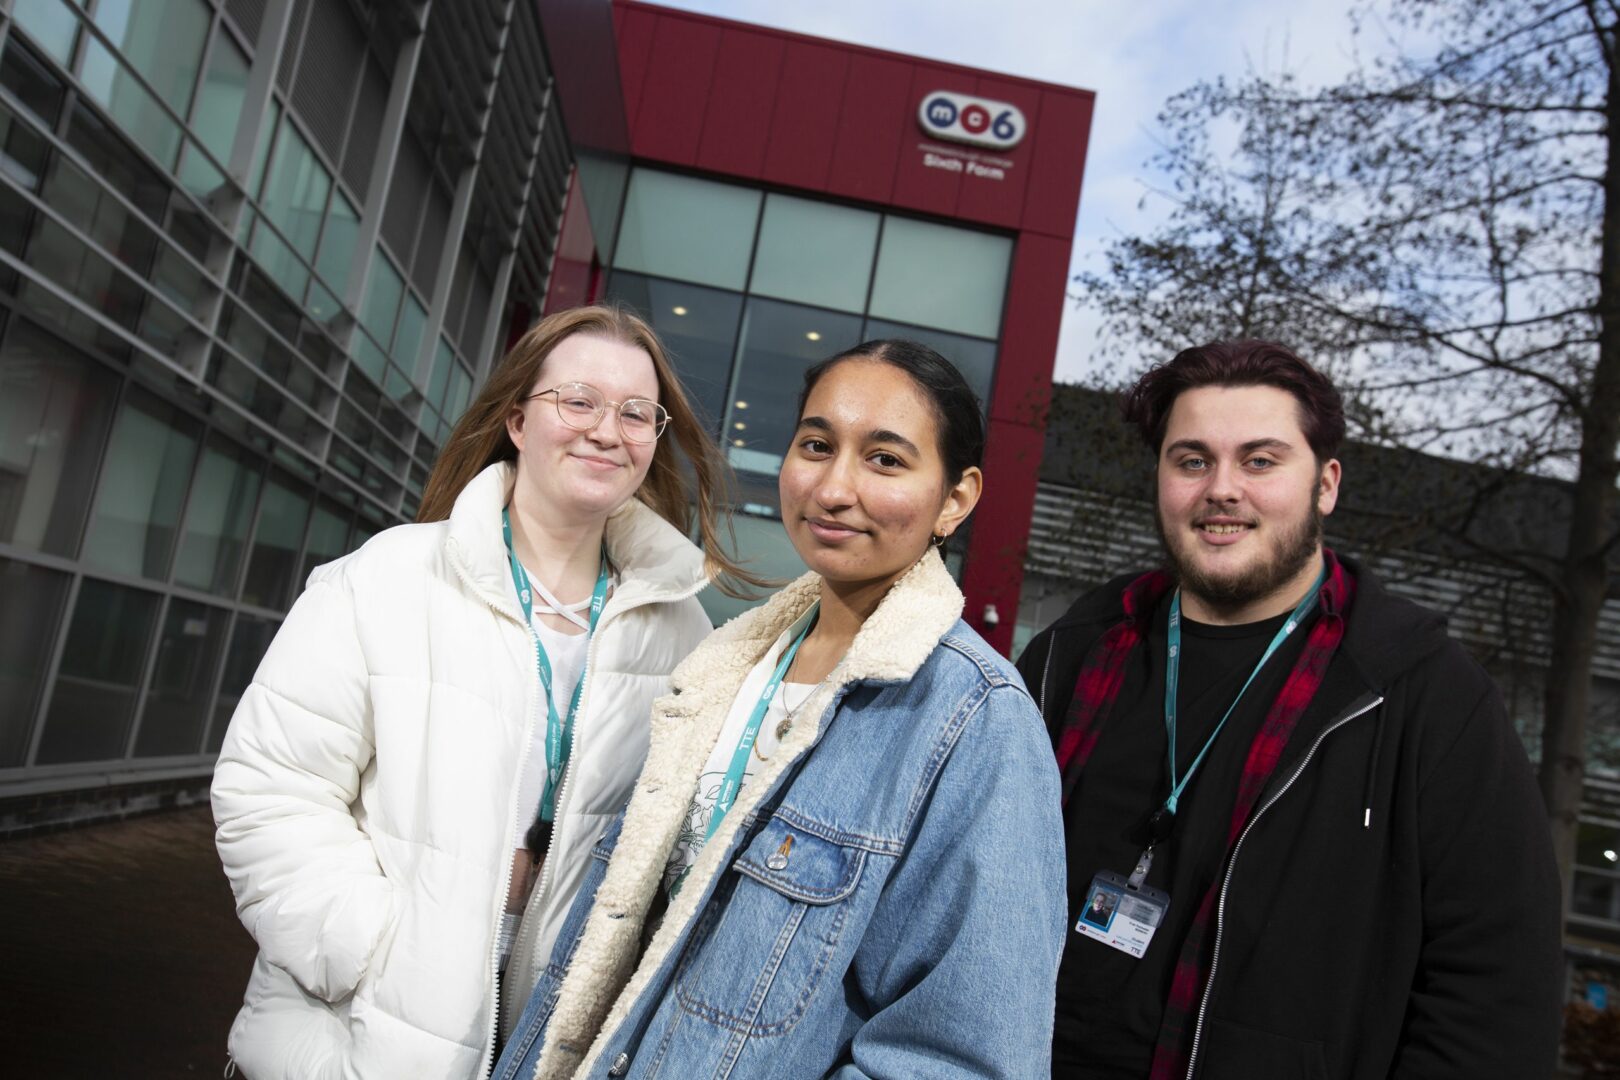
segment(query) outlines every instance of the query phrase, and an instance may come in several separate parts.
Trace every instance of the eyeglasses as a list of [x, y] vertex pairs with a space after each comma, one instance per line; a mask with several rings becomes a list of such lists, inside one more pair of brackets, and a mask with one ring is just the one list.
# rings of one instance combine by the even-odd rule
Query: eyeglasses
[[612, 406], [617, 410], [619, 429], [626, 441], [639, 444], [653, 443], [661, 435], [669, 420], [668, 412], [659, 404], [645, 399], [633, 398], [620, 402], [609, 401], [598, 389], [583, 383], [571, 382], [527, 396], [524, 401], [553, 394], [558, 416], [564, 424], [575, 430], [590, 431], [599, 424], [607, 407]]

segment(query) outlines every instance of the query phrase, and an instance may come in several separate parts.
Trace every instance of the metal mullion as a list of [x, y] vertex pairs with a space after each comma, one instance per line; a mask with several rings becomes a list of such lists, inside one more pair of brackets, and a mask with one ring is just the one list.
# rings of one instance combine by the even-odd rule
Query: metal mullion
[[24, 768], [33, 768], [54, 694], [67, 638], [73, 623], [84, 574], [76, 571], [71, 580], [63, 608], [63, 614], [46, 668], [43, 689], [35, 714], [34, 723], [24, 760]]
[[[266, 336], [299, 357], [302, 362], [323, 381], [335, 391], [341, 391], [341, 385], [334, 376], [329, 375], [276, 330], [251, 306], [236, 292], [228, 288], [222, 294], [232, 300], [238, 312], [249, 315]], [[218, 343], [228, 345], [227, 340], [216, 337]], [[331, 343], [341, 351], [342, 347], [335, 340]], [[231, 346], [232, 355], [241, 355]]]
[[[165, 227], [154, 221], [136, 207], [117, 189], [107, 184], [103, 175], [86, 161], [76, 148], [66, 141], [61, 132], [35, 123], [39, 118], [6, 88], [0, 85], [0, 99], [31, 126], [35, 132], [49, 143], [53, 152], [64, 155], [96, 184], [98, 191], [104, 196], [111, 196], [125, 212], [141, 223], [149, 227], [165, 246], [178, 255], [216, 287], [223, 287], [223, 277], [217, 277], [204, 263], [199, 261], [170, 237]], [[72, 110], [65, 104], [57, 128], [62, 127]], [[163, 170], [164, 179], [172, 181], [175, 177], [167, 170]], [[218, 222], [205, 212], [207, 219], [217, 228]], [[183, 187], [172, 187], [173, 191], [184, 191]]]
[[6, 251], [0, 249], [0, 263], [12, 269], [74, 309], [146, 356], [157, 361], [161, 367], [180, 377], [186, 382], [199, 388], [205, 384], [201, 378], [178, 364], [164, 353], [160, 353], [146, 342], [88, 306], [76, 295], [68, 292]]
[[133, 759], [135, 746], [144, 718], [144, 710], [152, 677], [160, 650], [167, 617], [173, 596], [168, 593], [160, 593], [160, 599], [152, 634], [147, 644], [146, 655], [143, 661], [140, 679], [137, 685], [134, 710], [120, 760], [128, 761]]
[[270, 482], [272, 471], [270, 459], [264, 458], [260, 465], [260, 478], [254, 505], [243, 540], [244, 548], [227, 597], [231, 602], [240, 603], [246, 575], [252, 554], [253, 544], [265, 503], [266, 492]]
[[203, 755], [209, 754], [207, 747], [211, 739], [214, 726], [217, 722], [218, 698], [229, 656], [235, 630], [242, 612], [240, 608], [226, 609], [229, 615], [224, 632], [224, 639], [207, 698], [205, 722], [202, 727], [196, 753]]
[[80, 242], [107, 261], [118, 272], [133, 280], [147, 296], [155, 298], [184, 320], [190, 327], [206, 337], [210, 336], [206, 327], [193, 316], [179, 307], [175, 302], [153, 287], [146, 278], [127, 265], [72, 223], [53, 207], [34, 194], [12, 184], [7, 178], [6, 185], [71, 234]]
[[[360, 447], [348, 436], [334, 426], [332, 433], [334, 437], [340, 439], [357, 454], [361, 455], [363, 459], [376, 467], [387, 475], [394, 475], [394, 469], [380, 461], [367, 449]], [[415, 460], [413, 454], [408, 450], [404, 450], [407, 471], [410, 463]], [[377, 426], [376, 430], [380, 432], [392, 442], [399, 445], [387, 431]], [[335, 469], [327, 462], [322, 462], [323, 466], [342, 475], [340, 471]]]
[[[127, 75], [133, 76], [138, 85], [149, 94], [163, 112], [182, 130], [182, 147], [189, 140], [189, 128], [185, 118], [180, 115], [157, 92], [145, 76], [126, 60], [123, 53], [95, 23], [93, 15], [88, 13], [80, 21], [83, 28], [95, 37], [98, 41], [114, 58]], [[81, 66], [82, 54], [75, 57], [75, 67]], [[68, 75], [77, 81], [77, 77], [69, 70]], [[173, 170], [163, 169], [164, 174], [168, 174]]]
[[[323, 425], [329, 425], [333, 419], [323, 416], [313, 408], [285, 390], [285, 386], [225, 340], [215, 340], [214, 347], [220, 349], [239, 362], [260, 378], [281, 390], [288, 401]], [[335, 414], [337, 397], [341, 396], [341, 391], [334, 388], [334, 402], [333, 409]], [[312, 370], [313, 366], [304, 361], [300, 355], [300, 361]]]

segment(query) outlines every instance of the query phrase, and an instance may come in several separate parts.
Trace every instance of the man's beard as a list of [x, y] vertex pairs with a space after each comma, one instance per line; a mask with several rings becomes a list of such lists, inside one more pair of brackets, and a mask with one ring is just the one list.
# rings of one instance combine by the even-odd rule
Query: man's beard
[[1279, 528], [1273, 548], [1236, 575], [1214, 575], [1205, 573], [1190, 560], [1183, 559], [1177, 545], [1192, 543], [1179, 534], [1176, 541], [1167, 532], [1160, 509], [1155, 505], [1155, 522], [1169, 568], [1182, 589], [1195, 596], [1215, 612], [1234, 612], [1271, 595], [1297, 576], [1317, 553], [1323, 538], [1323, 516], [1314, 498], [1309, 501], [1309, 511], [1301, 522]]

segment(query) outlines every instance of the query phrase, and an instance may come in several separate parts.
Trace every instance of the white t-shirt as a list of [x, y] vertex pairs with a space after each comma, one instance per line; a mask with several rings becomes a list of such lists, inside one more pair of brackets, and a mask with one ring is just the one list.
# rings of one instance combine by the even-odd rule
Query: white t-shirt
[[[499, 970], [504, 970], [527, 902], [538, 876], [539, 867], [524, 845], [524, 838], [539, 812], [540, 803], [549, 772], [546, 751], [549, 714], [542, 699], [530, 737], [529, 749], [518, 783], [515, 830], [516, 846], [512, 855], [512, 877], [501, 925]], [[583, 632], [570, 634], [554, 629], [545, 623], [538, 612], [531, 617], [531, 623], [545, 650], [552, 674], [552, 700], [560, 720], [566, 723], [568, 706], [582, 675], [587, 656], [588, 634]]]
[[[664, 887], [671, 890], [696, 861], [703, 848], [720, 789], [750, 717], [773, 673], [782, 653], [798, 630], [797, 624], [785, 631], [750, 671], [733, 702], [716, 743], [700, 775], [684, 821], [665, 867]], [[770, 702], [744, 772], [743, 787], [771, 758], [780, 746], [779, 729], [787, 718], [799, 719], [798, 710], [816, 689], [817, 684], [782, 682]]]

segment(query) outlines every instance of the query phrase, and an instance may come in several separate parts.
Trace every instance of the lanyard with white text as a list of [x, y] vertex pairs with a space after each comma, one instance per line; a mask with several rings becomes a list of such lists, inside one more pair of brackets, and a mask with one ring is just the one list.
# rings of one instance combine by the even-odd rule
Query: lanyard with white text
[[782, 655], [752, 711], [740, 737], [711, 813], [704, 840], [711, 838], [734, 803], [740, 789], [751, 752], [771, 701], [774, 697], [802, 643], [815, 621], [820, 606], [818, 600], [798, 621], [797, 633]]
[[1325, 576], [1325, 569], [1275, 634], [1236, 696], [1183, 776], [1177, 778], [1177, 709], [1181, 632], [1180, 589], [1173, 595], [1167, 633], [1167, 658], [1164, 708], [1171, 789], [1163, 805], [1150, 820], [1151, 840], [1130, 879], [1139, 885], [1151, 863], [1153, 846], [1168, 837], [1182, 795], [1247, 690], [1270, 659], [1304, 620], [1316, 604]]
[[[521, 605], [525, 624], [529, 628], [535, 647], [539, 677], [543, 687], [547, 709], [546, 756], [547, 772], [539, 813], [541, 820], [550, 821], [554, 819], [556, 790], [567, 763], [567, 753], [585, 679], [583, 668], [574, 687], [565, 718], [559, 717], [552, 690], [553, 675], [550, 663], [539, 635], [533, 624], [533, 607], [531, 582], [513, 547], [509, 511], [502, 509], [503, 534], [508, 552], [512, 576]], [[596, 627], [604, 605], [609, 583], [608, 563], [604, 552], [597, 581], [591, 599], [586, 641], [587, 658], [590, 638]]]

